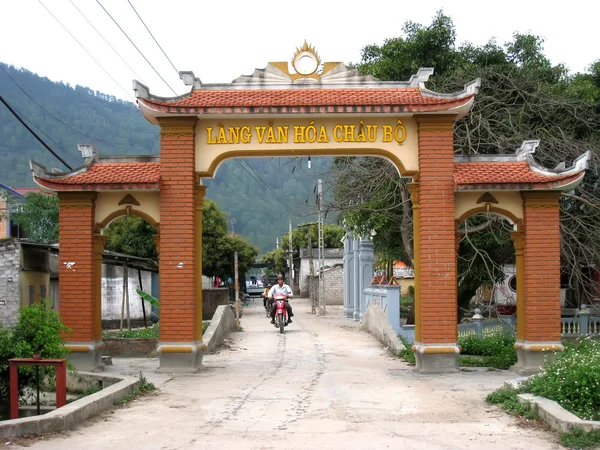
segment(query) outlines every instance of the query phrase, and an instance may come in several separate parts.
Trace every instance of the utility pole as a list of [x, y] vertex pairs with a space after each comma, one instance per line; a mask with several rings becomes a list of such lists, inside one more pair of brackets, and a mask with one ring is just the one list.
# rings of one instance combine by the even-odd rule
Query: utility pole
[[279, 239], [277, 236], [276, 241], [276, 248], [279, 249], [280, 243], [279, 244]]
[[236, 223], [236, 219], [234, 218], [233, 217], [230, 221], [231, 227], [231, 232], [232, 236], [235, 235], [234, 224]]
[[294, 272], [293, 263], [293, 255], [292, 234], [292, 222], [290, 218], [289, 223], [289, 244], [288, 248], [289, 258], [288, 257], [289, 265], [288, 263], [289, 270], [289, 274], [290, 280], [292, 284], [292, 289], [293, 287]]
[[235, 294], [235, 307], [236, 327], [238, 331], [240, 328], [239, 309], [240, 311], [239, 287], [238, 274], [238, 253], [236, 250], [234, 253], [234, 272]]
[[317, 197], [318, 209], [318, 253], [320, 270], [319, 273], [319, 303], [322, 308], [323, 315], [326, 313], [325, 296], [324, 264], [324, 234], [323, 223], [324, 219], [323, 214], [323, 201], [322, 180], [318, 179]]
[[311, 310], [312, 314], [316, 314], [316, 306], [315, 299], [317, 299], [317, 294], [314, 290], [314, 263], [313, 259], [312, 236], [312, 230], [311, 226], [318, 223], [312, 222], [306, 224], [298, 225], [298, 228], [308, 227], [308, 245], [309, 267], [309, 297], [311, 301]]

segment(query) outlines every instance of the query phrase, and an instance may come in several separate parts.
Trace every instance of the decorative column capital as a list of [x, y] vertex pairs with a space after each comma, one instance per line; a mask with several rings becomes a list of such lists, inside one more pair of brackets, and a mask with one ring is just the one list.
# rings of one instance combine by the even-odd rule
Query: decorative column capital
[[453, 126], [455, 119], [455, 115], [420, 115], [416, 114], [418, 115], [414, 115], [418, 128], [418, 132], [453, 132]]
[[551, 191], [524, 191], [520, 193], [523, 200], [523, 204], [524, 208], [555, 208], [559, 206], [559, 199], [561, 195], [561, 192]]
[[413, 209], [419, 209], [420, 207], [420, 183], [416, 182], [415, 182], [407, 184], [412, 204]]
[[525, 244], [525, 238], [524, 231], [513, 231], [511, 235], [513, 242], [516, 256], [517, 255], [522, 255], [524, 250]]
[[194, 136], [195, 134], [197, 119], [196, 117], [161, 117], [157, 118], [161, 128], [160, 133], [161, 136], [170, 135], [168, 136], [189, 135]]
[[203, 207], [207, 186], [203, 185], [197, 185], [194, 187], [195, 195], [195, 209], [200, 209], [200, 211]]
[[96, 192], [85, 191], [81, 192], [59, 192], [58, 197], [60, 201], [60, 207], [62, 208], [71, 207], [69, 208], [84, 207], [91, 207], [95, 205], [95, 201], [98, 195]]
[[97, 234], [97, 235], [94, 236], [94, 250], [96, 258], [101, 258], [104, 251], [106, 242], [107, 242], [108, 238], [107, 236]]
[[157, 253], [160, 253], [160, 234], [158, 233], [153, 235], [152, 236], [152, 237], [155, 243], [157, 251]]

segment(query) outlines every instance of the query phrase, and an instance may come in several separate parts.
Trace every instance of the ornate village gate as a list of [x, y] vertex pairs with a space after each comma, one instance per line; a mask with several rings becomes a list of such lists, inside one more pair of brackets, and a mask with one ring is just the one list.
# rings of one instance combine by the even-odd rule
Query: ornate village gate
[[438, 94], [424, 87], [434, 69], [421, 69], [408, 82], [382, 82], [370, 76], [363, 76], [339, 63], [321, 63], [313, 48], [305, 45], [294, 54], [291, 71], [287, 62], [274, 63], [228, 84], [204, 84], [190, 72], [181, 72], [181, 79], [192, 91], [177, 98], [161, 98], [151, 95], [147, 86], [133, 82], [140, 110], [151, 123], [160, 126], [160, 157], [100, 157], [94, 150], [87, 152], [85, 165], [69, 173], [57, 173], [32, 162], [35, 183], [60, 197], [60, 312], [65, 324], [73, 330], [70, 339], [71, 359], [82, 371], [101, 367], [101, 254], [105, 241], [101, 231], [116, 217], [133, 214], [144, 218], [159, 229], [161, 325], [159, 346], [160, 368], [166, 371], [194, 371], [202, 362], [202, 207], [206, 189], [201, 179], [213, 176], [222, 161], [236, 157], [370, 155], [384, 157], [394, 163], [402, 176], [412, 178], [410, 189], [414, 213], [416, 340], [417, 369], [424, 372], [456, 371], [457, 345], [456, 229], [458, 223], [478, 212], [496, 212], [514, 223], [513, 237], [516, 251], [518, 312], [517, 324], [518, 368], [525, 370], [538, 367], [545, 352], [562, 350], [560, 339], [560, 283], [559, 195], [580, 183], [587, 167], [587, 154], [578, 159], [571, 168], [545, 169], [532, 160], [538, 141], [527, 141], [513, 154], [491, 156], [454, 156], [452, 123], [470, 112], [480, 82], [476, 79], [457, 94]]

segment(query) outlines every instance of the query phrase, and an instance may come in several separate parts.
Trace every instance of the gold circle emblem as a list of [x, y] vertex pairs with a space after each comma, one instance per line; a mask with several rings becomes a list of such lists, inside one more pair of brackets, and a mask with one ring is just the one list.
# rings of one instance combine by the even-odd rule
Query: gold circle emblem
[[315, 49], [305, 41], [302, 47], [297, 49], [292, 59], [292, 65], [295, 71], [299, 74], [305, 76], [311, 75], [317, 71], [321, 62], [321, 61]]

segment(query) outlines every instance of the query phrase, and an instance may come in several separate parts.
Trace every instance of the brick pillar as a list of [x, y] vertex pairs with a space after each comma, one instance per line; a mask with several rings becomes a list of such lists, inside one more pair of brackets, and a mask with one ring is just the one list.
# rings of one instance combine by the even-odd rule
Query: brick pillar
[[560, 251], [559, 192], [547, 191], [522, 192], [524, 218], [523, 222], [524, 240], [523, 260], [524, 272], [523, 282], [524, 300], [522, 307], [524, 319], [517, 328], [521, 335], [515, 345], [519, 359], [513, 370], [522, 374], [537, 372], [545, 359], [564, 348], [561, 343], [560, 264]]
[[420, 297], [421, 341], [415, 344], [414, 352], [418, 355], [419, 365], [418, 370], [423, 373], [439, 373], [456, 371], [459, 348], [456, 343], [457, 339], [456, 266], [454, 192], [454, 181], [453, 116], [417, 116], [418, 131], [419, 189], [420, 204], [419, 231], [420, 261]]
[[160, 193], [160, 248], [159, 252], [160, 294], [160, 339], [158, 350], [160, 361], [159, 370], [164, 372], [183, 371], [196, 371], [201, 363], [201, 356], [197, 328], [202, 326], [197, 317], [196, 286], [202, 279], [197, 279], [196, 260], [196, 216], [195, 133], [196, 117], [167, 117], [158, 119], [161, 128], [160, 139], [161, 184]]
[[102, 341], [101, 336], [101, 261], [101, 252], [99, 259], [97, 249], [100, 241], [95, 239], [95, 200], [98, 195], [94, 192], [67, 192], [58, 194], [60, 200], [59, 215], [59, 241], [60, 245], [59, 262], [60, 314], [63, 323], [72, 330], [67, 339], [67, 346], [71, 351], [69, 359], [77, 369], [86, 371], [97, 370], [103, 367], [101, 360]]

